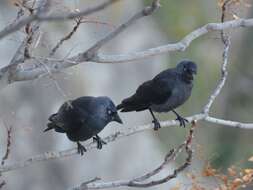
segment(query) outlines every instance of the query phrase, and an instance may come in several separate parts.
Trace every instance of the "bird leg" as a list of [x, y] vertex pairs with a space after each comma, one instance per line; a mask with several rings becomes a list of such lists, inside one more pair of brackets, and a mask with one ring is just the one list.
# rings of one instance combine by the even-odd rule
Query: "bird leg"
[[154, 130], [156, 131], [160, 128], [161, 128], [159, 121], [158, 121], [153, 112], [151, 108], [149, 108], [149, 110], [153, 118], [152, 124], [153, 122], [154, 124]]
[[190, 122], [186, 119], [182, 117], [174, 110], [172, 110], [175, 115], [177, 116], [176, 120], [178, 120], [180, 124], [180, 126], [186, 127], [184, 126], [186, 125], [185, 122], [189, 123], [187, 122]]
[[77, 150], [79, 154], [83, 155], [85, 151], [86, 152], [87, 151], [85, 147], [79, 142], [77, 142]]
[[95, 142], [96, 140], [97, 144], [97, 149], [102, 149], [103, 144], [108, 144], [106, 142], [101, 139], [97, 134], [94, 138], [93, 136], [93, 142]]

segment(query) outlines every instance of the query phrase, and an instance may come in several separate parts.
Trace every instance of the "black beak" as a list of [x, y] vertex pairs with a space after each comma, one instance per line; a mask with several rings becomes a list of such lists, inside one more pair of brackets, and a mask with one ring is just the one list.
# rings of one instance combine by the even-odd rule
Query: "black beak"
[[191, 69], [191, 73], [196, 75], [197, 73], [197, 69]]
[[121, 119], [118, 114], [117, 112], [113, 117], [113, 121], [115, 121], [121, 124], [123, 124], [122, 120]]
[[189, 69], [188, 68], [187, 73], [192, 75], [195, 74], [196, 75], [197, 74], [197, 70], [195, 69]]

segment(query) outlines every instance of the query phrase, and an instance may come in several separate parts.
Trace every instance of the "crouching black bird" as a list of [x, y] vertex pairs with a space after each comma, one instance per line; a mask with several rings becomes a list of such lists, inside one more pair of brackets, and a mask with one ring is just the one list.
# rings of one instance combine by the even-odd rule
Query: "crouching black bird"
[[154, 130], [158, 130], [160, 128], [160, 124], [154, 115], [153, 111], [158, 112], [166, 112], [173, 111], [177, 116], [176, 120], [180, 121], [180, 126], [185, 126], [185, 122], [189, 122], [185, 118], [181, 117], [174, 109], [181, 105], [190, 97], [193, 85], [193, 74], [197, 74], [197, 66], [193, 61], [184, 60], [179, 63], [175, 68], [168, 69], [163, 71], [156, 76], [151, 80], [145, 82], [138, 87], [134, 95], [130, 97], [123, 100], [117, 107], [118, 110], [121, 110], [121, 112], [142, 111], [148, 109], [153, 117]]
[[82, 155], [86, 151], [85, 146], [81, 145], [79, 141], [84, 141], [93, 137], [93, 140], [97, 142], [97, 148], [101, 149], [103, 144], [106, 144], [98, 135], [99, 132], [104, 129], [107, 124], [113, 121], [120, 123], [123, 123], [118, 114], [116, 107], [110, 98], [106, 97], [95, 97], [85, 96], [87, 97], [82, 97], [66, 102], [59, 108], [58, 112], [50, 116], [48, 126], [43, 132], [53, 129], [57, 132], [62, 133], [66, 133], [67, 137], [72, 141], [77, 142], [77, 146], [78, 152]]

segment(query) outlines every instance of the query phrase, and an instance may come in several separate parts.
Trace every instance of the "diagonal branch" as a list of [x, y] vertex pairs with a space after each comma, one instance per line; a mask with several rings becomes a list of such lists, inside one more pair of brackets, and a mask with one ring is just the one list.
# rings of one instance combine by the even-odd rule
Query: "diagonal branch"
[[213, 92], [210, 96], [206, 105], [204, 106], [203, 111], [204, 114], [208, 115], [208, 114], [213, 103], [216, 98], [220, 93], [222, 89], [225, 84], [227, 78], [228, 72], [227, 73], [228, 58], [228, 54], [230, 45], [230, 41], [228, 37], [224, 42], [225, 46], [224, 44], [223, 61], [221, 68], [221, 77], [220, 81], [219, 81], [217, 86]]
[[76, 22], [72, 30], [66, 35], [61, 39], [60, 40], [52, 49], [49, 54], [50, 57], [52, 57], [64, 42], [70, 39], [77, 31], [79, 27], [82, 23], [82, 18], [78, 18], [74, 21]]
[[244, 27], [253, 27], [253, 18], [249, 18], [251, 19], [239, 19], [235, 20], [227, 21], [223, 23], [209, 23], [193, 31], [186, 35], [183, 39], [176, 43], [173, 43], [148, 49], [143, 51], [129, 53], [121, 54], [110, 54], [112, 55], [106, 54], [99, 53], [101, 54], [99, 54], [91, 60], [92, 62], [103, 63], [115, 63], [128, 62], [135, 61], [166, 53], [176, 51], [185, 51], [188, 46], [195, 40], [200, 37], [210, 32], [215, 31], [220, 31], [230, 29], [236, 29]]
[[[44, 76], [47, 72], [42, 65], [37, 63], [42, 62], [49, 67], [52, 73], [58, 72], [63, 69], [77, 65], [88, 60], [93, 62], [102, 63], [116, 63], [134, 61], [141, 59], [148, 58], [148, 57], [166, 53], [173, 51], [183, 51], [189, 46], [192, 41], [205, 34], [212, 31], [219, 31], [227, 29], [245, 27], [253, 27], [253, 19], [239, 19], [237, 20], [229, 21], [222, 23], [211, 23], [204, 26], [195, 30], [189, 34], [180, 41], [173, 44], [169, 44], [150, 49], [140, 52], [136, 52], [123, 54], [113, 55], [98, 54], [94, 56], [94, 54], [89, 55], [88, 51], [75, 56], [71, 58], [62, 60], [49, 58], [35, 58], [31, 60], [27, 63], [28, 67], [18, 68], [14, 71], [12, 75], [9, 75], [9, 66], [0, 69], [0, 89], [13, 82], [18, 81], [32, 80], [37, 78], [42, 75]], [[95, 56], [92, 58], [90, 57]]]
[[[187, 137], [185, 142], [180, 145], [175, 149], [171, 149], [167, 155], [166, 155], [164, 160], [160, 166], [153, 170], [139, 177], [129, 180], [121, 180], [109, 182], [97, 182], [89, 183], [85, 182], [80, 185], [76, 187], [72, 188], [72, 190], [80, 190], [99, 189], [103, 189], [121, 187], [125, 186], [142, 188], [151, 187], [165, 183], [169, 181], [174, 178], [176, 178], [179, 173], [183, 171], [190, 165], [192, 158], [192, 154], [191, 145], [193, 137], [195, 126], [195, 122], [192, 122], [192, 126], [190, 129], [189, 135]], [[161, 170], [165, 169], [165, 166], [169, 164], [172, 161], [176, 159], [176, 158], [182, 150], [184, 147], [187, 154], [187, 156], [185, 162], [177, 168], [173, 170], [172, 174], [168, 174], [167, 176], [157, 180], [152, 180], [148, 182], [144, 182], [160, 172]]]
[[117, 28], [106, 36], [100, 40], [91, 47], [86, 51], [85, 52], [80, 54], [75, 57], [74, 57], [70, 59], [79, 62], [88, 61], [92, 60], [93, 57], [96, 56], [97, 51], [104, 45], [108, 42], [114, 38], [120, 33], [123, 31], [129, 26], [134, 23], [139, 19], [145, 16], [149, 16], [150, 15], [156, 10], [160, 7], [159, 0], [153, 0], [151, 6], [148, 6], [144, 8], [144, 9], [137, 13], [129, 19], [129, 20], [122, 24]]
[[[38, 22], [31, 24], [27, 25], [26, 26], [26, 31], [27, 35], [24, 38], [22, 42], [18, 48], [8, 66], [12, 67], [11, 68], [10, 70], [14, 72], [17, 67], [18, 64], [24, 62], [26, 58], [29, 58], [30, 56], [29, 50], [34, 38], [39, 32], [39, 28], [40, 26]], [[48, 4], [48, 0], [40, 0], [35, 2], [34, 6], [35, 8], [32, 8], [26, 7], [28, 9], [31, 15], [34, 11], [37, 14], [42, 14], [47, 10]], [[20, 7], [20, 11], [18, 11], [18, 14], [16, 22], [18, 22], [21, 18], [21, 16], [19, 14], [19, 13], [22, 9], [22, 7]], [[22, 6], [26, 6], [24, 5], [19, 5]], [[12, 74], [12, 72], [9, 73]]]
[[[6, 172], [22, 168], [41, 162], [58, 159], [69, 157], [75, 155], [77, 155], [77, 151], [76, 147], [71, 149], [63, 150], [64, 151], [59, 151], [45, 152], [45, 153], [33, 156], [23, 161], [19, 161], [11, 164], [0, 167], [0, 173]], [[206, 115], [202, 113], [203, 114], [198, 114], [185, 118], [190, 122], [197, 121], [201, 121], [201, 120], [218, 125], [223, 125], [225, 126], [238, 128], [245, 129], [249, 129], [253, 130], [253, 123], [244, 123], [227, 120], [220, 119], [208, 116], [207, 118]], [[125, 138], [147, 130], [153, 130], [153, 124], [151, 123], [149, 124], [132, 127], [126, 128], [128, 129], [118, 131], [104, 138], [103, 140], [108, 144], [115, 141], [122, 139], [120, 138]], [[163, 127], [179, 126], [179, 122], [174, 120], [167, 120], [169, 121], [164, 121], [160, 122], [162, 127], [165, 128]], [[96, 143], [86, 143], [85, 146], [88, 152], [92, 150], [97, 148]]]
[[[227, 69], [228, 61], [228, 55], [230, 47], [230, 38], [229, 36], [225, 34], [224, 30], [221, 30], [220, 36], [221, 34], [221, 40], [224, 45], [224, 48], [222, 56], [222, 60], [223, 60], [221, 68], [221, 78], [213, 93], [210, 96], [207, 103], [204, 107], [203, 109], [203, 113], [207, 116], [208, 116], [210, 109], [213, 103], [216, 98], [220, 93], [222, 89], [225, 84], [227, 77], [228, 73]], [[222, 8], [221, 22], [224, 23], [225, 15], [226, 11], [226, 7], [230, 0], [227, 0], [223, 3]]]
[[[233, 121], [220, 119], [212, 117], [208, 115], [210, 108], [215, 99], [219, 94], [221, 90], [224, 85], [226, 78], [226, 67], [228, 63], [228, 57], [229, 43], [225, 43], [224, 46], [223, 60], [222, 69], [222, 75], [221, 79], [216, 88], [210, 97], [206, 106], [203, 110], [208, 110], [198, 114], [197, 114], [187, 118], [191, 123], [194, 120], [198, 121], [201, 120], [212, 123], [232, 127], [247, 129], [253, 129], [253, 123], [244, 123]], [[76, 149], [70, 149], [65, 151], [55, 152], [49, 152], [29, 158], [29, 159], [8, 165], [0, 168], [0, 172], [5, 172], [25, 167], [35, 163], [50, 160], [71, 156], [77, 153]], [[120, 131], [113, 134], [105, 138], [106, 143], [112, 142], [121, 138], [136, 134], [145, 130], [152, 129], [154, 125], [150, 124], [146, 125], [128, 128], [126, 131]], [[161, 122], [161, 127], [167, 127], [180, 124], [177, 121], [173, 120], [171, 121], [167, 121]], [[96, 148], [96, 145], [92, 143], [86, 145], [88, 151], [89, 150]], [[234, 22], [236, 21], [231, 21]]]
[[52, 73], [64, 68], [72, 66], [85, 61], [91, 60], [96, 54], [99, 48], [119, 34], [121, 32], [126, 29], [129, 25], [133, 24], [136, 20], [149, 15], [153, 13], [159, 6], [159, 0], [153, 0], [150, 6], [145, 7], [144, 9], [133, 16], [128, 21], [121, 25], [102, 39], [96, 43], [90, 48], [86, 51], [78, 55], [73, 57], [68, 60], [58, 60], [47, 58], [46, 59], [42, 58], [36, 58], [30, 59], [27, 65], [29, 66], [26, 70], [25, 67], [12, 68], [11, 66], [7, 66], [1, 69], [0, 70], [0, 89], [5, 87], [6, 85], [11, 83], [15, 81], [30, 80], [38, 77], [43, 74], [47, 73], [44, 67], [39, 64], [37, 64], [42, 62], [49, 68]]
[[5, 165], [5, 162], [9, 157], [11, 149], [10, 150], [11, 146], [11, 142], [12, 134], [11, 135], [12, 131], [12, 127], [7, 128], [6, 126], [7, 133], [7, 137], [6, 150], [4, 156], [2, 158], [1, 162], [1, 166]]
[[47, 15], [33, 14], [22, 19], [21, 19], [17, 22], [11, 24], [7, 26], [2, 30], [0, 32], [0, 39], [1, 39], [14, 32], [19, 30], [19, 29], [32, 22], [36, 21], [40, 22], [49, 21], [62, 21], [69, 20], [82, 16], [86, 16], [104, 9], [114, 3], [120, 0], [107, 0], [101, 4], [82, 10], [79, 12], [73, 12], [66, 14], [58, 15], [60, 14], [54, 13]]

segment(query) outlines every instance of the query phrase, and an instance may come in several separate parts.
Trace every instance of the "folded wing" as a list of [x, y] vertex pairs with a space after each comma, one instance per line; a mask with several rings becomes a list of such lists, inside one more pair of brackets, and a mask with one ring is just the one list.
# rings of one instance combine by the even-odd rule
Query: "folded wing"
[[141, 111], [147, 109], [153, 104], [161, 104], [165, 102], [171, 95], [174, 85], [176, 78], [176, 73], [172, 72], [172, 70], [166, 70], [158, 75], [153, 79], [149, 81], [145, 82], [141, 85], [139, 87], [136, 91], [136, 93], [130, 97], [123, 100], [117, 107], [117, 109], [121, 110], [122, 112], [137, 111]]

